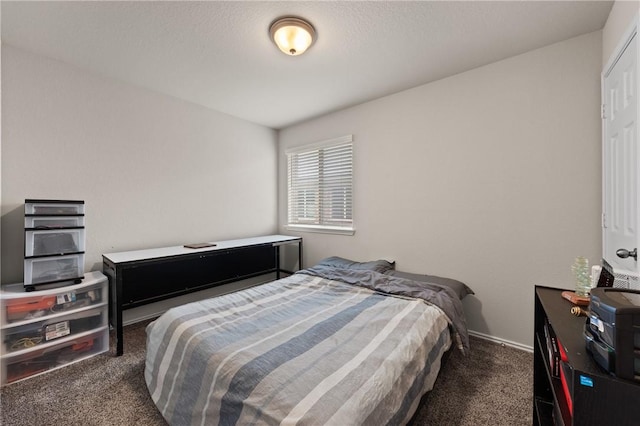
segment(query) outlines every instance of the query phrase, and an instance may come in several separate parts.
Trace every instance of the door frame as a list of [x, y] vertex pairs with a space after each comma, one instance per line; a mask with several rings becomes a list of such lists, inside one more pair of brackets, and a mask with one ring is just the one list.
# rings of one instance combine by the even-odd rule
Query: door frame
[[[605, 210], [606, 204], [606, 183], [605, 168], [607, 161], [605, 149], [606, 133], [607, 129], [606, 125], [605, 112], [606, 97], [605, 88], [605, 80], [624, 52], [631, 42], [634, 36], [638, 36], [638, 31], [640, 28], [640, 13], [636, 13], [628, 27], [624, 32], [609, 59], [603, 69], [601, 76], [601, 103], [600, 107], [601, 113], [601, 153], [602, 161], [601, 165], [602, 169], [602, 211], [601, 215], [602, 257], [605, 260], [606, 248], [605, 224], [606, 222]], [[636, 78], [635, 82], [638, 95], [636, 98], [637, 110], [640, 114], [640, 88], [638, 86], [640, 78]], [[636, 141], [640, 145], [640, 126], [636, 126]], [[636, 55], [640, 60], [640, 41], [636, 45]], [[637, 178], [636, 187], [640, 192], [640, 173], [637, 173]], [[633, 271], [618, 271], [625, 274]], [[637, 225], [640, 225], [640, 219], [639, 217]], [[640, 249], [640, 240], [637, 247]], [[638, 169], [640, 172], [640, 164], [638, 164]], [[640, 77], [639, 71], [637, 77]]]

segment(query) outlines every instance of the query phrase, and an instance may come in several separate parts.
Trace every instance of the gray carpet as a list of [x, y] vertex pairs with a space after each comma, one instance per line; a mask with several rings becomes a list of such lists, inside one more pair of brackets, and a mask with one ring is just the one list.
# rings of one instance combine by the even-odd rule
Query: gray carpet
[[[125, 351], [122, 357], [104, 354], [37, 377], [6, 386], [0, 390], [1, 424], [6, 426], [57, 425], [99, 426], [122, 425], [154, 426], [166, 424], [149, 397], [144, 380], [145, 322], [125, 327]], [[425, 397], [411, 423], [412, 426], [433, 425], [530, 425], [532, 421], [532, 354], [472, 337], [470, 356], [464, 357], [456, 350], [451, 352], [437, 380], [434, 390]]]

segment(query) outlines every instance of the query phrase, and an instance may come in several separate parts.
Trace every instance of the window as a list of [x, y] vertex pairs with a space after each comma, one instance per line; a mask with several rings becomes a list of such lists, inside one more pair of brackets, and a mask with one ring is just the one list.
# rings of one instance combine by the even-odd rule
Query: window
[[353, 149], [352, 136], [350, 135], [311, 146], [307, 146], [287, 151], [288, 175], [288, 225], [290, 229], [296, 229], [323, 232], [331, 232], [353, 234], [352, 202], [353, 198]]

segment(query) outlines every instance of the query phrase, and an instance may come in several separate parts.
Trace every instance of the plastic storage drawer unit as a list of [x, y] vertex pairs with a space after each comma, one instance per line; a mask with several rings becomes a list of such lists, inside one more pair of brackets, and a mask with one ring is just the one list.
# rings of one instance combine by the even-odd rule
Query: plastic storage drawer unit
[[[85, 235], [84, 220], [85, 206], [83, 201], [45, 200], [26, 199], [24, 206], [25, 239], [24, 272], [24, 285], [28, 291], [34, 290], [36, 286], [63, 281], [75, 281], [83, 277], [84, 267], [84, 257], [74, 256], [85, 253]], [[54, 258], [43, 260], [38, 258], [58, 256], [59, 260]]]
[[0, 292], [0, 384], [6, 384], [56, 368], [66, 365], [108, 350], [109, 346], [108, 307], [108, 280], [101, 272], [87, 272], [83, 283], [32, 292], [26, 292], [22, 283], [5, 285]]

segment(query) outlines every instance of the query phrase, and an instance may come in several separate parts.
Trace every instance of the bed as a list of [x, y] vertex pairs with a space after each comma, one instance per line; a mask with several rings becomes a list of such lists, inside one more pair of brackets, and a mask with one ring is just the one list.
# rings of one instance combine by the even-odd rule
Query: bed
[[148, 325], [145, 379], [152, 399], [170, 425], [235, 425], [256, 424], [307, 425], [404, 424], [412, 417], [422, 396], [432, 388], [438, 373], [443, 354], [454, 344], [462, 351], [468, 350], [468, 339], [461, 301], [471, 290], [460, 282], [443, 278], [401, 273], [394, 270], [394, 264], [384, 261], [358, 262], [332, 257], [286, 278], [240, 291], [174, 308]]

